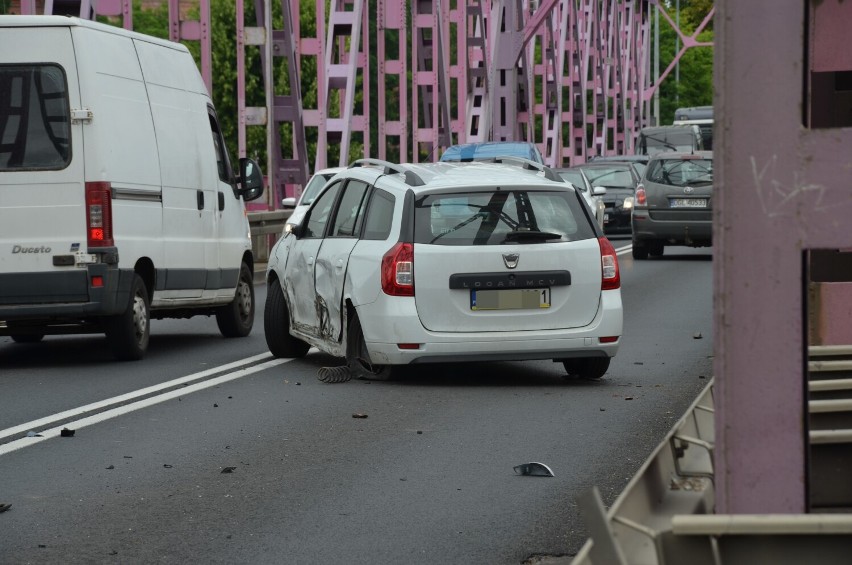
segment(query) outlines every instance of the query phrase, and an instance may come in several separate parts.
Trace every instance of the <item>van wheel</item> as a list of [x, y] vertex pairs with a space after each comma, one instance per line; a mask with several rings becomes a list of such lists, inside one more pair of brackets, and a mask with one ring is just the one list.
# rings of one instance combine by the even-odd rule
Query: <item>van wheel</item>
[[224, 337], [228, 338], [248, 336], [252, 330], [254, 319], [254, 297], [253, 274], [244, 262], [241, 267], [234, 300], [229, 304], [216, 309], [216, 320], [220, 331]]
[[347, 365], [353, 378], [382, 381], [391, 380], [394, 376], [394, 367], [390, 365], [378, 365], [372, 363], [364, 338], [358, 315], [356, 312], [350, 322], [347, 335], [346, 356]]
[[594, 380], [602, 378], [608, 369], [610, 362], [610, 357], [592, 357], [586, 358], [567, 359], [563, 360], [563, 365], [569, 377], [581, 377], [579, 378]]
[[653, 242], [649, 245], [648, 250], [650, 256], [654, 257], [658, 257], [663, 256], [665, 247], [663, 241], [658, 240]]
[[310, 345], [289, 334], [290, 315], [284, 294], [278, 281], [270, 281], [264, 312], [264, 330], [267, 344], [270, 351], [276, 358], [302, 358], [309, 352]]
[[150, 334], [150, 308], [148, 294], [143, 280], [138, 274], [134, 274], [130, 295], [130, 301], [124, 313], [108, 317], [105, 321], [105, 330], [106, 336], [115, 357], [120, 360], [141, 360], [145, 355], [148, 347]]
[[23, 335], [11, 335], [12, 340], [17, 343], [26, 344], [36, 343], [41, 341], [45, 336], [42, 334], [25, 334]]

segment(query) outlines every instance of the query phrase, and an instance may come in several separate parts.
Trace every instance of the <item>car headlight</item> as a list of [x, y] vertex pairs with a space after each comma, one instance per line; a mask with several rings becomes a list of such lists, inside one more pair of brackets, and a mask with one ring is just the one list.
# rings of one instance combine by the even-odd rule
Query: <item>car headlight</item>
[[634, 205], [634, 197], [626, 197], [623, 202], [623, 206], [622, 204], [623, 209], [632, 209]]

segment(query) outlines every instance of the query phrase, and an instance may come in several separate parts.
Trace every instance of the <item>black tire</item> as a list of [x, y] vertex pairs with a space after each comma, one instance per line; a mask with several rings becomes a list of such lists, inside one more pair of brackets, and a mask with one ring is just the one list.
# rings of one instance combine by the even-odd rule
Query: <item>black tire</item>
[[563, 365], [569, 377], [579, 377], [585, 379], [596, 380], [602, 378], [608, 369], [610, 362], [610, 357], [591, 357], [585, 358], [567, 359], [563, 360]]
[[277, 280], [272, 280], [269, 285], [264, 312], [264, 331], [267, 344], [270, 351], [276, 358], [303, 358], [308, 352], [310, 345], [289, 334], [290, 315], [284, 294]]
[[394, 376], [394, 368], [390, 365], [377, 365], [372, 363], [364, 338], [358, 315], [355, 312], [348, 326], [346, 350], [346, 360], [353, 378], [381, 381], [391, 380]]
[[44, 338], [44, 334], [23, 334], [19, 335], [11, 335], [12, 340], [17, 343], [26, 344], [38, 343]]
[[637, 260], [647, 260], [649, 253], [649, 251], [646, 245], [634, 239], [632, 243], [632, 257]]
[[663, 241], [655, 241], [648, 246], [648, 251], [651, 257], [658, 257], [663, 256], [665, 247]]
[[124, 313], [108, 317], [105, 321], [105, 333], [114, 355], [118, 360], [129, 361], [142, 359], [147, 351], [150, 335], [150, 305], [148, 293], [144, 282], [138, 274], [134, 274], [130, 295], [130, 300]]
[[216, 310], [216, 319], [218, 327], [223, 336], [227, 338], [244, 337], [249, 335], [253, 327], [255, 308], [253, 274], [247, 265], [243, 263], [240, 270], [240, 275], [238, 280], [234, 299], [231, 303]]

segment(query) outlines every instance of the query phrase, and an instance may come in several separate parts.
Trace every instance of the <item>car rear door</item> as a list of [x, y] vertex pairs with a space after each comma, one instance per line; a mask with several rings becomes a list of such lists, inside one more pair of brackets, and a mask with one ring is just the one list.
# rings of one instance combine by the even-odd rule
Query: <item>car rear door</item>
[[[505, 188], [501, 190], [419, 196], [415, 204], [414, 276], [416, 309], [425, 329], [444, 332], [489, 332], [561, 329], [587, 326], [598, 312], [601, 290], [601, 255], [594, 229], [572, 189], [535, 190], [525, 187]], [[550, 240], [546, 234], [562, 236]]]
[[[71, 111], [82, 108], [73, 46], [69, 27], [3, 27], [0, 33], [0, 227], [0, 275], [2, 279], [0, 297], [1, 303], [23, 303], [31, 300], [72, 302], [88, 300], [88, 284], [85, 271], [54, 264], [53, 256], [85, 252], [87, 239], [84, 180], [83, 135], [84, 121], [72, 120]], [[55, 284], [42, 288], [30, 277], [32, 273], [48, 274]]]
[[366, 197], [369, 186], [363, 181], [352, 179], [347, 182], [340, 197], [330, 226], [317, 254], [315, 265], [315, 292], [317, 308], [319, 315], [319, 335], [322, 339], [334, 342], [340, 341], [343, 320], [342, 313], [342, 298], [349, 257], [357, 242], [364, 214]]

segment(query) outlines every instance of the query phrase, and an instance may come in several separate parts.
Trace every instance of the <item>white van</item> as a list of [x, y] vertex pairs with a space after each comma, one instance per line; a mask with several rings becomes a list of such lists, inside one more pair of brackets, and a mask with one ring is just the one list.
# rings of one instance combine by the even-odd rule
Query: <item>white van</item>
[[263, 191], [262, 173], [254, 161], [241, 159], [238, 179], [232, 169], [211, 100], [191, 55], [183, 45], [80, 19], [57, 16], [0, 16], [0, 335], [11, 336], [15, 342], [38, 342], [46, 334], [105, 333], [116, 358], [141, 359], [148, 349], [150, 318], [183, 318], [198, 314], [215, 315], [221, 333], [228, 337], [246, 336], [251, 330], [254, 316], [253, 259], [244, 202], [259, 197]]

